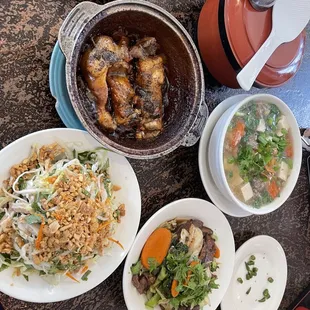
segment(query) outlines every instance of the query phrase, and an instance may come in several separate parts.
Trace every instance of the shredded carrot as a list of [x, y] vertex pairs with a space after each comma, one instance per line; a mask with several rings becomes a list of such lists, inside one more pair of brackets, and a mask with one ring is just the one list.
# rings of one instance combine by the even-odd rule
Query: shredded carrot
[[[184, 285], [188, 285], [192, 272], [193, 271], [189, 270], [185, 281], [184, 284]], [[200, 263], [197, 261], [192, 261], [190, 264], [191, 267], [193, 267], [197, 265], [198, 264]]]
[[53, 176], [49, 177], [46, 179], [48, 183], [52, 184], [56, 181], [57, 177], [58, 176]]
[[173, 298], [174, 296], [174, 298], [178, 296], [179, 293], [176, 289], [178, 285], [178, 282], [175, 278], [172, 282], [171, 289], [171, 294]]
[[216, 258], [220, 258], [220, 250], [215, 244], [216, 250], [214, 256]]
[[97, 230], [97, 232], [98, 232], [103, 229], [103, 228], [107, 226], [113, 222], [112, 220], [108, 221], [107, 221], [100, 224]]
[[39, 230], [37, 238], [35, 242], [35, 246], [37, 250], [40, 249], [40, 242], [42, 241], [43, 237], [43, 231], [45, 223], [43, 220], [42, 220]]
[[80, 273], [83, 274], [88, 270], [88, 266], [86, 264], [82, 269]]
[[124, 250], [124, 248], [122, 244], [117, 240], [114, 239], [110, 237], [107, 239], [117, 244]]
[[275, 180], [272, 180], [269, 185], [267, 189], [269, 194], [270, 194], [270, 195], [274, 200], [279, 194], [279, 189]]
[[74, 277], [73, 276], [70, 272], [66, 272], [65, 275], [74, 281], [78, 283], [80, 283], [80, 281], [79, 281]]
[[111, 199], [109, 197], [105, 200], [105, 203], [108, 207], [111, 203]]
[[117, 185], [113, 185], [112, 189], [113, 191], [117, 191], [121, 190], [121, 187]]
[[232, 134], [231, 147], [234, 148], [238, 145], [245, 133], [245, 125], [243, 121], [238, 120], [235, 126], [232, 131]]
[[171, 244], [172, 236], [171, 231], [166, 228], [161, 227], [161, 228], [156, 229], [149, 237], [146, 242], [142, 250], [141, 255], [141, 262], [143, 266], [147, 269], [149, 269], [150, 268], [149, 263], [149, 258], [151, 258], [155, 259], [158, 264], [161, 265], [166, 256]]
[[21, 274], [20, 268], [16, 268], [16, 276], [20, 276]]
[[53, 215], [58, 221], [62, 220], [62, 216], [56, 212], [54, 212]]

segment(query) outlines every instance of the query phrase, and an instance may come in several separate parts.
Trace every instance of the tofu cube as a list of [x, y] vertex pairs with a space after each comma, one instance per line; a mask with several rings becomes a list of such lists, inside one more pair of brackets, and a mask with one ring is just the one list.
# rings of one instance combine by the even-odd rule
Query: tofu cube
[[277, 127], [277, 136], [281, 136], [283, 135], [282, 130], [282, 129], [289, 130], [289, 125], [287, 119], [284, 115], [281, 115], [281, 116], [278, 122]]
[[249, 182], [247, 183], [241, 187], [241, 193], [245, 202], [249, 200], [253, 197], [253, 191], [251, 186]]
[[239, 173], [237, 172], [239, 171], [234, 171], [233, 174], [233, 176], [232, 176], [230, 184], [234, 187], [236, 187], [242, 184], [243, 183], [243, 179], [241, 178]]
[[260, 119], [259, 123], [256, 130], [260, 132], [265, 132], [266, 129], [266, 125], [264, 119]]
[[280, 165], [280, 167], [278, 171], [277, 172], [277, 177], [284, 181], [286, 181], [288, 177], [289, 172], [289, 168], [288, 164], [283, 161], [282, 161]]

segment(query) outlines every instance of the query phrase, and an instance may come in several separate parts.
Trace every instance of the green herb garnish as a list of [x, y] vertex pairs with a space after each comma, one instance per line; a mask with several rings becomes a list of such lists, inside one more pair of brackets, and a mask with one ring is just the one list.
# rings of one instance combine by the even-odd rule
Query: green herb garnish
[[243, 284], [243, 282], [242, 278], [239, 277], [238, 279], [237, 277], [237, 281], [241, 284]]
[[271, 277], [268, 277], [267, 281], [268, 279], [268, 282], [273, 283], [274, 281], [275, 280]]
[[152, 273], [159, 265], [155, 258], [151, 257], [149, 259], [148, 257], [149, 271]]
[[250, 293], [251, 289], [251, 287], [246, 291], [246, 295], [248, 295]]

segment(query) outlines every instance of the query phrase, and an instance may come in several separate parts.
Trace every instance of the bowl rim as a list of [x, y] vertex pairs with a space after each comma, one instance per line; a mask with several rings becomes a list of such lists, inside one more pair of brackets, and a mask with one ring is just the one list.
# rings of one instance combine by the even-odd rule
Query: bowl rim
[[[231, 199], [240, 207], [246, 211], [259, 215], [266, 214], [274, 211], [281, 207], [281, 206], [290, 196], [297, 182], [301, 166], [302, 156], [302, 147], [299, 129], [295, 116], [291, 110], [284, 101], [277, 97], [269, 94], [258, 94], [251, 96], [244, 99], [235, 105], [225, 123], [220, 138], [219, 147], [219, 151], [221, 155], [220, 165], [220, 169], [219, 173], [226, 191]], [[285, 115], [289, 114], [294, 122], [289, 121], [292, 132], [294, 153], [293, 160], [293, 168], [289, 177], [285, 185], [280, 194], [280, 197], [278, 197], [270, 203], [260, 208], [255, 208], [244, 203], [237, 199], [230, 189], [225, 173], [223, 159], [223, 152], [225, 136], [229, 125], [236, 112], [244, 105], [256, 99], [261, 100], [270, 100], [270, 103], [277, 105], [281, 112]], [[298, 134], [298, 140], [293, 138]], [[286, 189], [285, 193], [282, 192]]]
[[[175, 17], [163, 8], [154, 4], [139, 0], [117, 0], [99, 6], [102, 8], [83, 26], [76, 39], [70, 55], [66, 59], [66, 82], [70, 99], [77, 116], [86, 130], [98, 141], [110, 150], [127, 157], [137, 159], [151, 159], [163, 156], [173, 151], [182, 144], [186, 136], [195, 125], [198, 115], [200, 109], [205, 96], [205, 83], [203, 69], [201, 59], [196, 46], [193, 40], [187, 31]], [[173, 31], [178, 30], [182, 36], [183, 44], [186, 42], [193, 64], [196, 80], [195, 84], [197, 88], [197, 99], [192, 106], [190, 115], [188, 115], [186, 126], [189, 127], [184, 132], [184, 136], [180, 137], [173, 136], [172, 139], [155, 148], [147, 149], [143, 148], [137, 149], [122, 145], [121, 141], [114, 141], [110, 139], [108, 135], [101, 130], [91, 125], [83, 115], [81, 108], [82, 101], [79, 95], [75, 93], [78, 88], [77, 84], [76, 73], [75, 59], [79, 57], [81, 50], [82, 43], [79, 43], [79, 38], [85, 36], [86, 29], [91, 28], [109, 15], [102, 14], [109, 10], [118, 9], [123, 12], [124, 8], [131, 7], [128, 11], [134, 11], [138, 6], [138, 10], [157, 18], [164, 17], [163, 22], [167, 24]], [[99, 132], [104, 133], [99, 136]], [[102, 18], [98, 18], [101, 14]]]

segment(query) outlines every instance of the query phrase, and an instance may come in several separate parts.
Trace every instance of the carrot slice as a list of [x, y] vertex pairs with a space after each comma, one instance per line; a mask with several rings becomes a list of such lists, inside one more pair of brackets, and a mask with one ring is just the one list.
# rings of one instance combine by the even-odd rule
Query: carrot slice
[[172, 235], [170, 231], [166, 228], [158, 228], [153, 232], [147, 240], [145, 244], [141, 253], [141, 259], [142, 265], [147, 269], [151, 268], [150, 267], [148, 261], [149, 257], [155, 259], [158, 264], [160, 265], [163, 261], [166, 256], [169, 249], [171, 243]]
[[232, 131], [232, 134], [231, 147], [234, 148], [238, 145], [240, 141], [245, 134], [245, 125], [243, 121], [238, 120], [235, 126]]
[[78, 283], [80, 283], [80, 281], [79, 281], [74, 277], [73, 276], [70, 272], [66, 272], [65, 275], [74, 281]]
[[216, 250], [214, 256], [215, 258], [219, 258], [220, 256], [220, 250], [215, 244]]
[[43, 232], [44, 226], [45, 224], [43, 220], [42, 220], [39, 230], [37, 238], [35, 242], [35, 245], [36, 249], [40, 249], [40, 242], [42, 241], [43, 237]]
[[117, 240], [114, 239], [110, 237], [107, 239], [117, 244], [124, 250], [124, 248], [122, 244]]
[[272, 180], [267, 188], [268, 192], [273, 199], [275, 199], [279, 194], [279, 189], [275, 180]]
[[292, 145], [289, 144], [286, 148], [285, 151], [287, 157], [292, 158], [293, 156], [293, 149]]
[[174, 296], [174, 298], [178, 296], [179, 293], [176, 289], [178, 285], [178, 282], [175, 278], [172, 282], [171, 289], [171, 294], [173, 298]]

